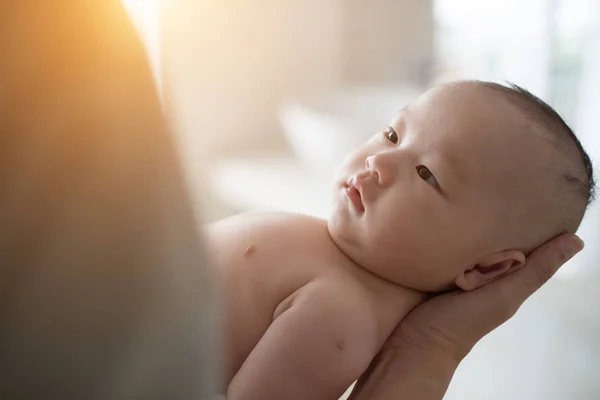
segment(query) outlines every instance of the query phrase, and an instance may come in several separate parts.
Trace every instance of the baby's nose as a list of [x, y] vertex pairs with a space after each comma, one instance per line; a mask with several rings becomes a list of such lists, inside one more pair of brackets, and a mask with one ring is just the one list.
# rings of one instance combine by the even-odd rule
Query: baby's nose
[[380, 181], [380, 174], [376, 167], [375, 158], [374, 156], [370, 156], [365, 159], [365, 167], [374, 177], [379, 183]]
[[399, 159], [396, 155], [391, 152], [380, 152], [370, 156], [365, 159], [365, 167], [376, 179], [381, 186], [386, 186], [391, 184], [398, 176], [398, 169], [400, 168]]

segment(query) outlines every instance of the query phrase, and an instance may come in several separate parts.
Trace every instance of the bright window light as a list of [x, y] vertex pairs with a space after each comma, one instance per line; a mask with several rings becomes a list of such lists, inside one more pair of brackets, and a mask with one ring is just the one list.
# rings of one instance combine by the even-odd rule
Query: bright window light
[[123, 4], [140, 35], [145, 44], [156, 81], [160, 89], [161, 86], [161, 67], [160, 36], [160, 0], [122, 0]]

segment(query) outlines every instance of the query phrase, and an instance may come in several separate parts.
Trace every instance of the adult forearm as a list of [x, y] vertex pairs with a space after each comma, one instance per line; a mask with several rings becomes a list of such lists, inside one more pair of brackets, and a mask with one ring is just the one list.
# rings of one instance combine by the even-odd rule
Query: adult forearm
[[416, 400], [442, 400], [459, 362], [451, 357], [441, 354], [436, 354], [420, 349], [400, 347], [383, 351], [373, 363], [367, 372], [358, 382], [348, 400], [399, 400], [405, 399]]

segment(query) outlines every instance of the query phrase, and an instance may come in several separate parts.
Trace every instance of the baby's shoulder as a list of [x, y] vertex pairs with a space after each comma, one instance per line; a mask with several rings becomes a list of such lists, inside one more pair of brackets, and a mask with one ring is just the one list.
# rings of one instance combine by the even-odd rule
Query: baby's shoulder
[[331, 242], [327, 229], [326, 221], [303, 215], [287, 213], [247, 213], [228, 218], [210, 225], [206, 227], [205, 235], [211, 251], [217, 262], [222, 268], [250, 270], [254, 274], [266, 274], [276, 277], [285, 276], [285, 281], [292, 280], [298, 284], [306, 279], [309, 279], [319, 272], [338, 250]]
[[211, 229], [226, 226], [242, 226], [261, 227], [274, 226], [279, 227], [290, 224], [305, 227], [321, 225], [325, 225], [325, 220], [307, 215], [287, 212], [245, 212], [228, 217], [209, 224], [206, 228]]
[[254, 212], [240, 214], [221, 220], [206, 226], [205, 235], [208, 240], [214, 243], [225, 242], [229, 245], [240, 242], [246, 247], [253, 246], [285, 248], [289, 250], [290, 245], [305, 244], [315, 244], [328, 237], [326, 221], [318, 218], [300, 214], [277, 212]]

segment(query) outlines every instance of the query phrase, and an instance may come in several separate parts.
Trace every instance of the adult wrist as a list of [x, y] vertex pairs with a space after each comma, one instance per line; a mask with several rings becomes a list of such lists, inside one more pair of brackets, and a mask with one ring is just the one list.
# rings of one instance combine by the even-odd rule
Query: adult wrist
[[435, 400], [442, 400], [453, 375], [460, 362], [449, 353], [415, 347], [407, 344], [390, 348], [386, 348], [378, 356], [357, 384], [349, 400], [386, 400], [390, 399]]

